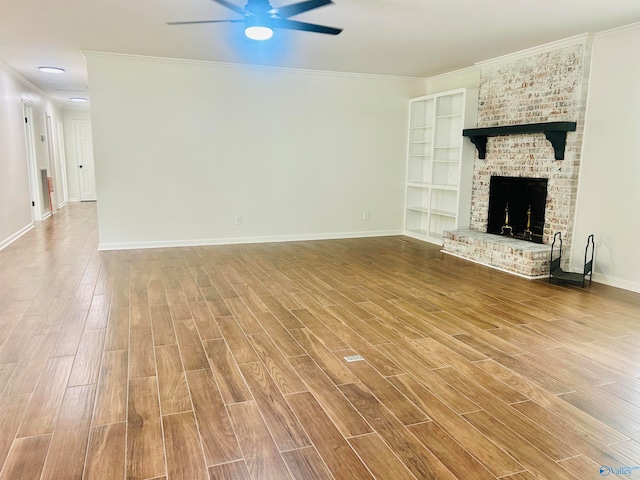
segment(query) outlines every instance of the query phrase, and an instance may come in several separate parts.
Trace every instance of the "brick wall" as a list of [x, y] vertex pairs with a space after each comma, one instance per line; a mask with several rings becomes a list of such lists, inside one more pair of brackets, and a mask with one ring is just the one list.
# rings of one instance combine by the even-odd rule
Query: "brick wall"
[[586, 101], [590, 50], [590, 44], [585, 38], [583, 42], [530, 56], [502, 63], [489, 63], [481, 65], [481, 76], [479, 96], [478, 127], [485, 127], [556, 121], [577, 121], [577, 131], [568, 133], [564, 160], [555, 160], [553, 148], [542, 133], [495, 137], [489, 137], [487, 147], [487, 159], [475, 159], [470, 226], [475, 230], [486, 232], [489, 194], [489, 183], [491, 175], [549, 178], [548, 186], [543, 243], [550, 243], [555, 232], [562, 231], [566, 252], [569, 253], [574, 220], [580, 158]]

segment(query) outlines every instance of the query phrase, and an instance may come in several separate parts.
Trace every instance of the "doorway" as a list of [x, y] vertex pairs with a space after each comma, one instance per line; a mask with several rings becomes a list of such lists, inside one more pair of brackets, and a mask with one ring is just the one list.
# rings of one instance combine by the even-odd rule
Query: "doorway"
[[49, 169], [50, 184], [48, 190], [51, 213], [54, 214], [59, 206], [58, 197], [61, 188], [59, 180], [61, 174], [55, 148], [52, 123], [52, 118], [50, 114], [45, 112], [46, 135], [47, 139], [47, 146], [49, 162]]
[[59, 118], [57, 118], [57, 144], [59, 148], [60, 168], [60, 177], [62, 189], [62, 198], [59, 198], [59, 209], [68, 203], [68, 190], [67, 181], [66, 156], [64, 138], [63, 131], [64, 133], [63, 121]]
[[82, 201], [96, 201], [96, 191], [95, 172], [92, 141], [91, 126], [90, 121], [84, 121], [78, 120], [73, 122], [75, 138], [77, 159], [79, 172], [78, 171], [80, 199]]
[[40, 221], [43, 217], [44, 212], [41, 206], [41, 202], [37, 167], [35, 149], [35, 137], [32, 119], [32, 107], [28, 102], [23, 100], [23, 109], [26, 149], [30, 196], [32, 205], [31, 211], [32, 215], [32, 220]]

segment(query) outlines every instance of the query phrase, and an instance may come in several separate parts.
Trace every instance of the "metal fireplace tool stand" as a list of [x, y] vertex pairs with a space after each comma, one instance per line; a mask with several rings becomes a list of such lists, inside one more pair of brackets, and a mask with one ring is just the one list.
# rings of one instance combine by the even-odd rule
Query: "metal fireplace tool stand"
[[[555, 281], [558, 283], [567, 283], [580, 286], [584, 288], [587, 275], [589, 278], [589, 285], [591, 284], [593, 268], [594, 254], [594, 234], [589, 235], [587, 239], [587, 244], [585, 248], [583, 272], [569, 272], [565, 271], [561, 268], [562, 252], [562, 239], [561, 232], [557, 232], [554, 236], [551, 248], [549, 282]], [[559, 245], [556, 247], [556, 242]]]

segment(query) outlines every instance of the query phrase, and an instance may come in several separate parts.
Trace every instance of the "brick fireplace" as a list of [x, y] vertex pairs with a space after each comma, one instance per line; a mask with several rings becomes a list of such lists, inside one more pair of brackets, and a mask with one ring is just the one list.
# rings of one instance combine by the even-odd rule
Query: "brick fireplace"
[[[445, 232], [443, 238], [444, 252], [530, 278], [541, 277], [547, 275], [550, 245], [555, 232], [561, 231], [567, 259], [571, 247], [586, 104], [591, 38], [585, 35], [568, 40], [562, 43], [478, 64], [481, 75], [479, 97], [478, 124], [479, 128], [550, 122], [577, 122], [576, 131], [567, 133], [564, 160], [555, 160], [553, 147], [542, 133], [518, 134], [489, 137], [486, 146], [486, 159], [479, 159], [477, 152], [474, 166], [470, 229]], [[541, 245], [487, 233], [491, 176], [540, 178], [548, 180]]]

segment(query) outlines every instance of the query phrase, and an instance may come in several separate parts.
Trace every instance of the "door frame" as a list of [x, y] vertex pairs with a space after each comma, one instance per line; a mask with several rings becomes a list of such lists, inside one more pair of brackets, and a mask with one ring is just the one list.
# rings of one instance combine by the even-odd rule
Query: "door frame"
[[53, 127], [53, 122], [51, 114], [45, 111], [45, 125], [47, 141], [46, 140], [48, 156], [48, 171], [49, 177], [52, 179], [53, 195], [51, 189], [49, 192], [51, 211], [52, 214], [55, 214], [58, 207], [58, 192], [60, 189], [58, 178], [58, 164], [56, 156], [56, 150], [54, 142]]
[[61, 175], [62, 191], [62, 203], [58, 204], [60, 208], [64, 206], [68, 203], [68, 191], [67, 178], [66, 157], [66, 153], [64, 143], [64, 129], [62, 120], [60, 118], [56, 118], [57, 130], [56, 128], [57, 137], [56, 135], [59, 154]]
[[37, 221], [41, 221], [43, 216], [37, 172], [38, 172], [35, 149], [35, 136], [33, 122], [33, 107], [29, 101], [22, 99], [22, 104], [23, 110], [26, 153], [29, 183], [29, 188], [32, 205], [31, 211], [32, 215], [32, 220]]

